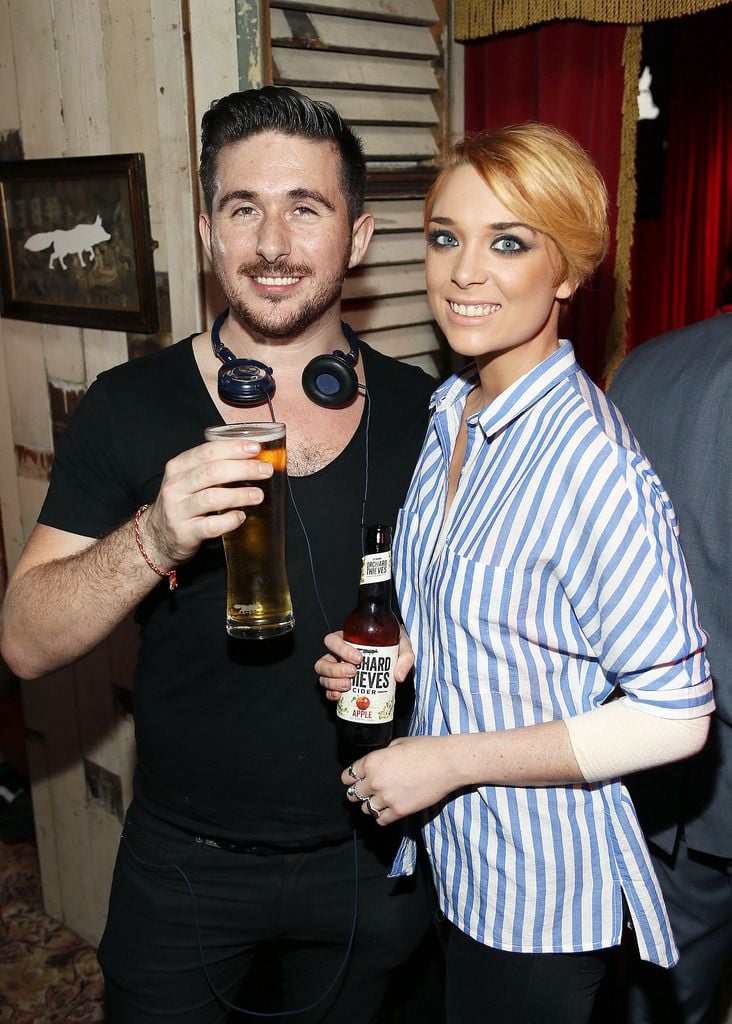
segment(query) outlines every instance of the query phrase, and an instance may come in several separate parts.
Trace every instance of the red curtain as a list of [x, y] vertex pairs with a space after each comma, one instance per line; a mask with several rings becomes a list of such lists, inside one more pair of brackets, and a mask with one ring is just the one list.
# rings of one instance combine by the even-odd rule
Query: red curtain
[[605, 341], [612, 316], [614, 288], [613, 276], [617, 186], [620, 163], [621, 122], [623, 87], [622, 53], [626, 27], [582, 22], [557, 22], [519, 32], [504, 34], [466, 45], [465, 98], [465, 126], [467, 132], [531, 120], [547, 122], [572, 134], [593, 157], [607, 183], [610, 199], [612, 250], [590, 285], [575, 298], [562, 325], [562, 333], [572, 339], [580, 363], [593, 379], [601, 382], [605, 360]]
[[732, 245], [732, 56], [729, 48], [732, 37], [732, 7], [728, 6], [671, 22], [672, 31], [669, 124], [662, 187], [661, 219], [636, 222], [632, 262], [631, 314], [627, 350], [653, 336], [713, 316], [721, 304], [723, 291], [731, 270], [724, 265]]

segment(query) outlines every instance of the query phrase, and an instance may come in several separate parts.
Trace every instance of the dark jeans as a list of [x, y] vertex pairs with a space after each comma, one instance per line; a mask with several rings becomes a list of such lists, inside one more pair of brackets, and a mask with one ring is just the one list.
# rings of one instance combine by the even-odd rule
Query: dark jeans
[[[133, 806], [126, 821], [112, 885], [108, 923], [99, 950], [99, 960], [105, 975], [108, 1024], [207, 1024], [255, 1019], [227, 1009], [212, 989], [230, 1003], [271, 1014], [268, 1020], [291, 1020], [300, 1024], [369, 1024], [376, 1021], [392, 971], [408, 957], [425, 933], [431, 912], [426, 887], [417, 879], [387, 880], [393, 843], [385, 849], [383, 832], [376, 827], [357, 842], [359, 873], [358, 915], [352, 952], [346, 955], [353, 923], [355, 880], [353, 839], [305, 852], [258, 851], [236, 852], [211, 846]], [[277, 1011], [299, 1010], [316, 1002], [338, 974], [338, 980], [324, 1002], [291, 1018]], [[188, 885], [195, 895], [202, 952], [199, 948], [193, 902]]]
[[604, 950], [589, 953], [541, 954], [507, 952], [482, 945], [451, 926], [447, 952], [447, 1024], [586, 1024], [591, 1016], [596, 994], [605, 971], [610, 951]]

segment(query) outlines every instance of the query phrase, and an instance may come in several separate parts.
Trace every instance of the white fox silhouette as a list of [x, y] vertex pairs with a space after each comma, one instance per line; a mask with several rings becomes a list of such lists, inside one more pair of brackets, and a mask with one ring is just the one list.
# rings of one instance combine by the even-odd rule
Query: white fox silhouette
[[53, 268], [54, 260], [58, 259], [62, 268], [66, 270], [65, 256], [71, 253], [77, 254], [82, 266], [86, 266], [83, 256], [84, 252], [88, 252], [91, 259], [95, 259], [94, 245], [109, 240], [111, 236], [105, 230], [101, 222], [101, 215], [98, 214], [94, 222], [77, 224], [74, 228], [67, 230], [58, 229], [54, 231], [34, 234], [29, 237], [25, 243], [25, 248], [32, 252], [37, 252], [47, 248], [53, 246], [49, 262], [49, 268]]

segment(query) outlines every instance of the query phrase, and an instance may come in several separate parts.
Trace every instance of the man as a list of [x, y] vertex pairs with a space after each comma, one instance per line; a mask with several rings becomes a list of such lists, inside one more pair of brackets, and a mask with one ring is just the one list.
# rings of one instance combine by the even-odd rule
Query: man
[[[134, 608], [143, 636], [134, 684], [138, 760], [134, 800], [126, 820], [111, 893], [109, 919], [99, 954], [106, 978], [108, 1022], [203, 1024], [225, 1020], [231, 1003], [262, 1010], [262, 992], [240, 989], [255, 956], [275, 945], [281, 991], [265, 1008], [301, 1010], [298, 1021], [375, 1021], [391, 973], [424, 934], [426, 908], [420, 893], [386, 877], [399, 835], [388, 837], [346, 805], [338, 778], [345, 761], [337, 748], [332, 710], [320, 695], [313, 668], [327, 630], [340, 625], [357, 597], [362, 522], [395, 522], [424, 433], [432, 380], [419, 370], [388, 359], [352, 337], [340, 320], [341, 289], [347, 269], [360, 263], [374, 228], [371, 216], [362, 212], [366, 169], [360, 143], [333, 109], [290, 90], [267, 87], [219, 99], [203, 118], [200, 174], [206, 202], [199, 232], [230, 310], [216, 329], [110, 371], [95, 381], [69, 426], [55, 461], [49, 494], [7, 591], [2, 652], [20, 677], [37, 677], [90, 651]], [[266, 641], [231, 640], [225, 634], [225, 569], [220, 537], [242, 524], [247, 507], [259, 503], [270, 466], [254, 459], [258, 446], [235, 440], [202, 443], [204, 427], [215, 423], [272, 419], [286, 422], [290, 481], [287, 523], [287, 565], [296, 623], [293, 634]], [[256, 360], [270, 369], [276, 387], [270, 400], [243, 409], [221, 398], [217, 382], [222, 360]], [[323, 408], [304, 392], [302, 372], [312, 359], [354, 346], [355, 354], [337, 358], [357, 377], [346, 401]]]
[[723, 314], [647, 342], [629, 354], [614, 379], [608, 394], [624, 413], [665, 486], [678, 515], [681, 543], [687, 560], [702, 625], [709, 635], [707, 648], [715, 686], [716, 709], [707, 745], [699, 756], [628, 780], [650, 847], [681, 956], [678, 965], [667, 973], [644, 965], [631, 992], [629, 1020], [634, 1024], [698, 1024], [706, 1019], [724, 963], [732, 953], [732, 421], [729, 402], [732, 391], [732, 315]]

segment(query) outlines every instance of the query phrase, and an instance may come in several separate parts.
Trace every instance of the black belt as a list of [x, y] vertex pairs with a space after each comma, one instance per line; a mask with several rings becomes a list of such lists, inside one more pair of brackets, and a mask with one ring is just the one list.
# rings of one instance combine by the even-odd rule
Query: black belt
[[194, 834], [194, 841], [208, 847], [219, 849], [238, 854], [250, 854], [258, 856], [267, 856], [287, 854], [300, 854], [313, 852], [327, 848], [340, 846], [351, 841], [352, 836], [350, 835], [336, 839], [326, 840], [300, 845], [288, 845], [257, 842], [258, 843], [240, 843], [224, 838]]

